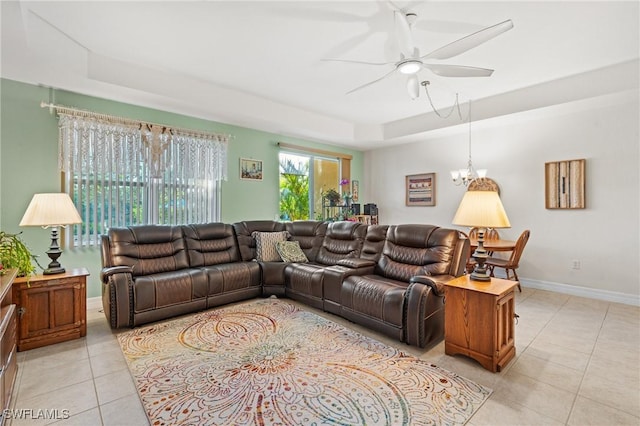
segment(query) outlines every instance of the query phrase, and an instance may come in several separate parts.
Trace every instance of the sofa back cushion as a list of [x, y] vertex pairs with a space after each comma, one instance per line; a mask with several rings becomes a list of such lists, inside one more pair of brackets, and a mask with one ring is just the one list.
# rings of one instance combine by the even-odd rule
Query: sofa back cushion
[[359, 257], [361, 252], [364, 239], [368, 227], [364, 223], [345, 221], [335, 222], [329, 224], [315, 262], [326, 265], [335, 265], [340, 259]]
[[178, 226], [150, 225], [142, 225], [123, 228], [111, 228], [108, 232], [111, 260], [110, 264], [114, 266], [129, 266], [133, 268], [132, 276], [138, 276], [179, 270], [189, 267], [182, 227]]
[[244, 221], [235, 223], [232, 225], [235, 231], [242, 261], [249, 261], [256, 258], [256, 242], [254, 237], [252, 236], [253, 232], [279, 232], [285, 230], [285, 225], [280, 222], [269, 220], [258, 220], [254, 221]]
[[289, 241], [298, 241], [303, 251], [310, 262], [315, 262], [320, 248], [327, 230], [328, 223], [321, 221], [294, 221], [285, 224], [285, 228], [290, 234]]
[[200, 267], [240, 261], [240, 254], [233, 227], [230, 225], [222, 223], [208, 223], [206, 224], [195, 224], [183, 226], [183, 231], [188, 252], [188, 258], [191, 267]]
[[449, 273], [454, 251], [459, 239], [458, 231], [451, 229], [446, 229], [431, 225], [393, 225], [388, 228], [387, 235], [383, 250], [376, 267], [376, 273], [392, 279], [408, 282], [413, 275], [445, 275]]
[[378, 262], [382, 253], [389, 225], [372, 225], [368, 226], [360, 258], [371, 260], [375, 262]]

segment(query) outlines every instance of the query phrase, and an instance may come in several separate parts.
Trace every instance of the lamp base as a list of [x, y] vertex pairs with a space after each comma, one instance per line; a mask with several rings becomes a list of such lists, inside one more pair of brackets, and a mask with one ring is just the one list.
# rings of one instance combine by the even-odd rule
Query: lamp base
[[55, 267], [53, 268], [49, 267], [43, 271], [43, 275], [52, 275], [65, 273], [66, 271], [64, 267]]
[[42, 271], [44, 275], [49, 275], [60, 274], [65, 272], [65, 270], [58, 261], [58, 259], [61, 255], [62, 251], [59, 246], [58, 241], [58, 230], [56, 226], [53, 226], [51, 233], [51, 244], [49, 249], [46, 253], [51, 260], [46, 270]]
[[484, 228], [479, 228], [478, 233], [478, 245], [475, 251], [472, 256], [476, 260], [476, 264], [474, 269], [469, 276], [470, 279], [476, 281], [482, 281], [486, 282], [491, 280], [490, 276], [487, 272], [487, 268], [483, 265], [488, 257], [488, 255], [483, 245], [484, 241]]
[[487, 274], [486, 270], [483, 272], [479, 272], [475, 270], [469, 275], [469, 279], [476, 281], [484, 281], [486, 282], [491, 280], [491, 278], [489, 274]]

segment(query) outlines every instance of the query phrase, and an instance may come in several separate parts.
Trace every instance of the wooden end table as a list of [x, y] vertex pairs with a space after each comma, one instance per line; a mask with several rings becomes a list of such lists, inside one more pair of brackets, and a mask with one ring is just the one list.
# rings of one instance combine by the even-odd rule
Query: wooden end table
[[494, 372], [501, 371], [515, 355], [515, 290], [519, 282], [495, 278], [487, 282], [469, 280], [468, 274], [445, 283], [445, 353], [449, 355], [462, 354], [476, 360], [486, 369]]
[[22, 351], [78, 338], [86, 335], [86, 277], [90, 274], [86, 268], [70, 269], [61, 274], [49, 275], [35, 275], [28, 277], [21, 277], [14, 280], [13, 285], [13, 302], [17, 305], [18, 321], [18, 351]]

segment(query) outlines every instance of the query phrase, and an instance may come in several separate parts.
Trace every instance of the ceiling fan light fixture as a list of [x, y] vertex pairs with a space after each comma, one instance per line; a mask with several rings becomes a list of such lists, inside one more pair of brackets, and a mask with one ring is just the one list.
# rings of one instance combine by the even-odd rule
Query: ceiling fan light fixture
[[398, 65], [397, 68], [399, 72], [406, 75], [415, 74], [422, 68], [422, 62], [418, 60], [410, 60], [403, 62]]

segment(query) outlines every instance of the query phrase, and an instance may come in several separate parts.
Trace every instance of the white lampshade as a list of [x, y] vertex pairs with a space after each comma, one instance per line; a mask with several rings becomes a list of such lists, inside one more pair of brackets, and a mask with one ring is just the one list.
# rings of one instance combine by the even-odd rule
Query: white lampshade
[[492, 228], [508, 228], [511, 226], [497, 191], [466, 191], [453, 220], [452, 224], [469, 227]]
[[22, 226], [40, 226], [44, 227], [53, 226], [59, 226], [82, 223], [81, 218], [72, 201], [68, 194], [64, 193], [42, 193], [34, 195], [19, 225]]

